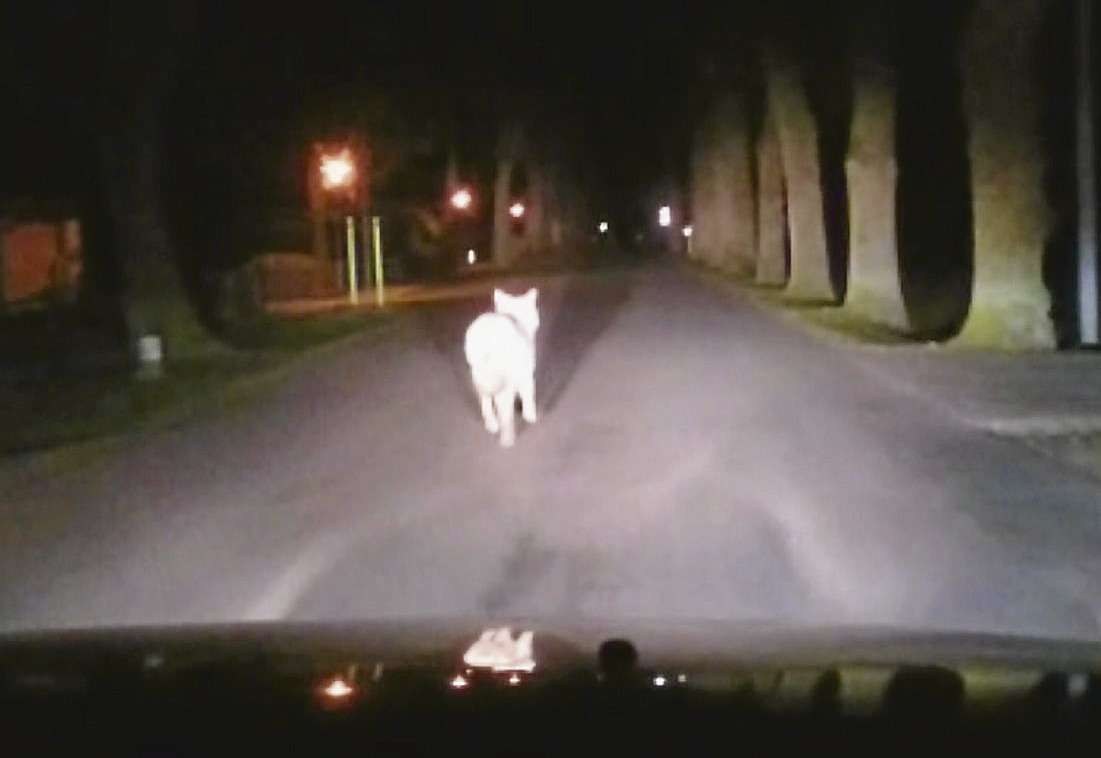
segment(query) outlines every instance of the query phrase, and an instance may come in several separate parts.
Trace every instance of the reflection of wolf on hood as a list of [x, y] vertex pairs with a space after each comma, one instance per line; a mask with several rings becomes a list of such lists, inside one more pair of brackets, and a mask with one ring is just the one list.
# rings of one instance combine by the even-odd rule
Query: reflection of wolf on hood
[[538, 291], [534, 288], [519, 296], [510, 295], [498, 289], [494, 291], [494, 312], [482, 314], [468, 328], [465, 339], [465, 354], [471, 369], [473, 383], [480, 400], [485, 427], [492, 434], [500, 433], [500, 444], [508, 448], [515, 442], [514, 409], [516, 397], [520, 398], [523, 417], [529, 423], [536, 423], [534, 374], [535, 368], [535, 336], [540, 323], [537, 305]]

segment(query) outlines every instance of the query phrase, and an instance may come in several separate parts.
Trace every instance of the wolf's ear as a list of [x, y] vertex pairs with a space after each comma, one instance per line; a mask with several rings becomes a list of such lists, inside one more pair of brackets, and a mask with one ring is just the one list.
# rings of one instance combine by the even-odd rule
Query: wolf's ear
[[530, 288], [524, 295], [534, 303], [537, 299], [538, 293], [538, 288]]
[[493, 298], [495, 306], [499, 307], [501, 303], [505, 301], [507, 296], [505, 292], [498, 288], [494, 289]]

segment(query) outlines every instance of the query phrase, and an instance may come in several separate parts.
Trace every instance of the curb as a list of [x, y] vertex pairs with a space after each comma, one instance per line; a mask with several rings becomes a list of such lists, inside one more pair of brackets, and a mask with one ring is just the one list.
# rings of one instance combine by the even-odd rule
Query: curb
[[[888, 344], [871, 342], [806, 318], [798, 309], [784, 307], [782, 303], [773, 303], [754, 285], [732, 279], [721, 272], [694, 264], [686, 264], [681, 267], [691, 276], [714, 291], [735, 297], [777, 322], [793, 327], [827, 344], [865, 353], [880, 353], [918, 350], [924, 352], [950, 354], [1003, 354], [1002, 351], [957, 348], [937, 342], [912, 341]], [[1101, 434], [1101, 414], [1048, 413], [1013, 415], [978, 415], [961, 410], [940, 396], [923, 392], [914, 387], [891, 382], [892, 386], [915, 398], [928, 402], [965, 426], [1009, 438], [1047, 438]], [[1096, 358], [1092, 356], [1079, 356], [1072, 353], [1065, 357], [1070, 360]]]
[[870, 342], [859, 337], [814, 321], [803, 316], [799, 309], [786, 307], [781, 303], [774, 303], [765, 296], [765, 290], [752, 284], [732, 279], [720, 271], [693, 264], [682, 265], [684, 270], [706, 286], [727, 295], [733, 294], [759, 311], [784, 324], [793, 326], [808, 334], [834, 346], [869, 352], [908, 350], [944, 349], [941, 343], [915, 340], [892, 343]]
[[1101, 433], [1101, 413], [1082, 416], [1058, 415], [1011, 418], [995, 418], [981, 419], [972, 417], [965, 420], [969, 425], [1009, 437], [1053, 437], [1096, 434]]

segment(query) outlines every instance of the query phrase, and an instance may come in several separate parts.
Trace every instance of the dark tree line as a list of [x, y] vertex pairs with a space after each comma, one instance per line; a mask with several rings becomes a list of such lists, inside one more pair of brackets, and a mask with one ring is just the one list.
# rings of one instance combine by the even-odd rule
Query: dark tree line
[[[708, 102], [692, 149], [693, 199], [699, 242], [694, 251], [703, 261], [754, 275], [762, 283], [781, 285], [790, 299], [841, 304], [854, 314], [902, 333], [937, 337], [954, 334], [961, 343], [1002, 347], [1051, 347], [1066, 329], [1068, 244], [1065, 190], [1051, 180], [1066, 163], [1066, 125], [1073, 108], [1068, 61], [1073, 59], [1070, 6], [1053, 0], [976, 0], [972, 2], [893, 3], [852, 0], [837, 4], [778, 3], [754, 17], [758, 73], [751, 85], [739, 84], [734, 76], [701, 78]], [[755, 266], [748, 267], [728, 242], [732, 227], [756, 230]], [[752, 161], [755, 191], [752, 203], [721, 192], [723, 185], [740, 183], [745, 160]], [[730, 49], [725, 58], [736, 61], [743, 53]], [[724, 153], [723, 144], [745, 145]]]

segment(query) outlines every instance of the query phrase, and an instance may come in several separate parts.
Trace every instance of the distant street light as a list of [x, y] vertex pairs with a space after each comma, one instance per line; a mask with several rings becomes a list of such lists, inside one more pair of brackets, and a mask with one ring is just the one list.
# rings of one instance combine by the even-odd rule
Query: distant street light
[[473, 199], [472, 193], [466, 188], [458, 188], [451, 196], [450, 201], [453, 207], [459, 210], [467, 210], [471, 206]]
[[356, 170], [349, 150], [345, 149], [334, 155], [321, 155], [320, 170], [322, 177], [322, 187], [327, 190], [331, 190], [348, 187], [354, 181]]
[[606, 234], [609, 229], [609, 223], [606, 221], [601, 221], [598, 226], [598, 230], [600, 234]]
[[467, 262], [471, 265], [475, 264], [476, 260], [476, 253], [474, 249], [468, 249], [467, 254]]
[[524, 216], [526, 209], [522, 202], [516, 201], [509, 208], [509, 213], [512, 218], [519, 219]]
[[693, 225], [685, 225], [682, 229], [682, 233], [685, 238], [691, 238], [693, 235]]
[[668, 227], [672, 224], [671, 208], [666, 205], [659, 208], [658, 215], [658, 222], [661, 227]]

